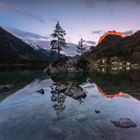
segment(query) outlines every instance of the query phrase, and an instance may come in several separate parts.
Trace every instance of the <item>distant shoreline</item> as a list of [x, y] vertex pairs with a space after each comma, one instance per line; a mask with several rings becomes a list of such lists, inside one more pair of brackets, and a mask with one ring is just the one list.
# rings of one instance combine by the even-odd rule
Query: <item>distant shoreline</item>
[[34, 68], [35, 69], [43, 69], [47, 67], [49, 65], [45, 64], [0, 64], [0, 70], [3, 69], [18, 69], [19, 68], [30, 69]]

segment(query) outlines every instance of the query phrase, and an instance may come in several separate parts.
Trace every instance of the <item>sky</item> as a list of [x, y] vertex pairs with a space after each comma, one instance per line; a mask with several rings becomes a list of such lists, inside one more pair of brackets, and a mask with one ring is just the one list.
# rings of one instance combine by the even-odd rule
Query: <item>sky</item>
[[95, 44], [95, 42], [98, 42], [99, 37], [105, 33], [105, 32], [114, 30], [126, 33], [130, 33], [135, 30], [140, 30], [140, 0], [0, 0], [0, 26], [4, 27], [4, 28], [22, 38], [42, 41], [45, 40], [51, 40], [50, 34], [52, 34], [57, 21], [59, 21], [61, 26], [67, 32], [66, 38], [67, 42], [78, 43], [81, 37], [92, 44]]

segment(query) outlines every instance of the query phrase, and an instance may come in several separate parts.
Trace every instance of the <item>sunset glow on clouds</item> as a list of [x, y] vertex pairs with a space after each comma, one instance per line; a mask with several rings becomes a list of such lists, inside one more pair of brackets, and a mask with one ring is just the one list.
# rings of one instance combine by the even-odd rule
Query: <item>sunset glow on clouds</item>
[[21, 36], [24, 38], [33, 36], [33, 38], [37, 38], [49, 40], [50, 39], [50, 35], [53, 31], [56, 23], [59, 19], [61, 26], [66, 30], [67, 36], [67, 41], [77, 43], [82, 36], [85, 40], [98, 42], [99, 37], [105, 33], [105, 32], [115, 30], [121, 32], [129, 32], [140, 29], [140, 15], [139, 17], [140, 9], [140, 0], [70, 0], [39, 0], [41, 1], [34, 0], [30, 0], [30, 2], [27, 0], [0, 0], [0, 26], [9, 29], [14, 33]]

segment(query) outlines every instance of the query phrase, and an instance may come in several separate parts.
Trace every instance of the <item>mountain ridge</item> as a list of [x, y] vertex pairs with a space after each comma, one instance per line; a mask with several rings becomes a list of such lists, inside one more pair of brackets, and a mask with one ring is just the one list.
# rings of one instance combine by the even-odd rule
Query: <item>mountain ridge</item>
[[91, 58], [93, 60], [101, 59], [106, 57], [109, 58], [113, 57], [117, 57], [123, 60], [133, 61], [135, 63], [140, 63], [140, 31], [138, 31], [133, 34], [125, 37], [123, 37], [119, 35], [107, 35], [96, 47], [91, 49], [91, 51], [87, 54], [86, 55], [89, 59]]
[[26, 43], [21, 39], [20, 39], [14, 35], [10, 33], [1, 27], [0, 28], [0, 63], [13, 63], [11, 64], [18, 63], [29, 63], [34, 62], [47, 63], [49, 62], [58, 60], [59, 56], [59, 54], [50, 52], [49, 51], [44, 49], [40, 47], [37, 48], [39, 49], [35, 49], [33, 46]]

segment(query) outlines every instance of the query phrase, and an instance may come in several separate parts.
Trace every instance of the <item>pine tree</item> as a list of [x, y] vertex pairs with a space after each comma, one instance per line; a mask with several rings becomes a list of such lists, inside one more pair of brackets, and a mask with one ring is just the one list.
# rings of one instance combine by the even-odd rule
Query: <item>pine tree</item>
[[[83, 55], [82, 54], [86, 51], [85, 44], [86, 46], [86, 42], [81, 38], [77, 46], [77, 50], [78, 48], [77, 52], [80, 53], [81, 56]], [[84, 58], [83, 57], [80, 57], [79, 64], [78, 62], [78, 67], [79, 67], [85, 71], [83, 72], [86, 72], [87, 66], [87, 64]]]
[[86, 50], [85, 47], [85, 41], [81, 38], [77, 46], [77, 48], [78, 50], [76, 51], [82, 55], [85, 51]]
[[67, 47], [67, 44], [64, 37], [66, 34], [65, 32], [61, 27], [59, 23], [59, 21], [58, 21], [55, 27], [54, 33], [51, 35], [53, 39], [50, 43], [51, 47], [51, 50], [57, 52], [59, 54], [60, 54], [60, 50], [61, 51], [63, 47]]

